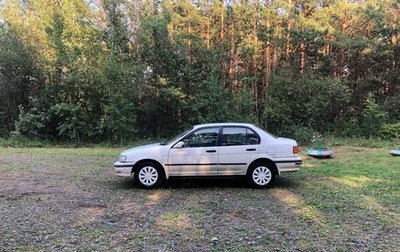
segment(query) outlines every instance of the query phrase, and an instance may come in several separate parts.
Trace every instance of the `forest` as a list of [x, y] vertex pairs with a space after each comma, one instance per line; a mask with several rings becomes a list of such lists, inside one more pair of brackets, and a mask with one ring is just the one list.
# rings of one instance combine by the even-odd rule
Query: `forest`
[[82, 142], [122, 142], [137, 138], [167, 137], [191, 125], [206, 122], [251, 122], [275, 134], [281, 134], [305, 141], [315, 133], [347, 137], [363, 137], [400, 138], [400, 1], [394, 0], [119, 0], [1, 0], [0, 6], [0, 137], [24, 136], [33, 139]]

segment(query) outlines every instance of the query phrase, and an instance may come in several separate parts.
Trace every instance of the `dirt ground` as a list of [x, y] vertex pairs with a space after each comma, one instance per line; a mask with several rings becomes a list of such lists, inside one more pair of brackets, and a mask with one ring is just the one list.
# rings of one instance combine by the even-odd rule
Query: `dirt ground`
[[[132, 179], [122, 179], [115, 176], [112, 165], [120, 150], [112, 149], [99, 150], [91, 149], [14, 149], [0, 148], [0, 251], [62, 251], [212, 251], [400, 251], [400, 205], [393, 200], [400, 199], [398, 183], [386, 184], [383, 177], [361, 175], [357, 158], [350, 167], [356, 171], [351, 178], [345, 173], [335, 177], [334, 169], [340, 169], [340, 161], [305, 160], [302, 171], [281, 177], [275, 187], [265, 190], [250, 189], [241, 179], [212, 179], [202, 180], [174, 179], [162, 188], [155, 190], [144, 190], [136, 187]], [[369, 190], [364, 180], [373, 185], [382, 184], [389, 185], [376, 190]], [[388, 195], [381, 200], [378, 195], [386, 191]], [[315, 168], [326, 169], [325, 174]]]

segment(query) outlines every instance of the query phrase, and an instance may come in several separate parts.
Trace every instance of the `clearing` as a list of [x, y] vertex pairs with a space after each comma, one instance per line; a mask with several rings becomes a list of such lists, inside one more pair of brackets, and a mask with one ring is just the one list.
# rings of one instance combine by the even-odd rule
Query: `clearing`
[[69, 149], [55, 148], [0, 148], [0, 251], [19, 250], [27, 251], [50, 250], [106, 250], [110, 249], [124, 251], [258, 251], [400, 251], [400, 158], [389, 156], [386, 148], [335, 147], [335, 158], [326, 160], [310, 159], [303, 154], [304, 162], [300, 172], [284, 175], [272, 189], [256, 190], [247, 187], [243, 181], [235, 179], [173, 180], [161, 189], [153, 190], [143, 190], [135, 187], [131, 179], [117, 178], [113, 171], [113, 162], [122, 149], [90, 148]]

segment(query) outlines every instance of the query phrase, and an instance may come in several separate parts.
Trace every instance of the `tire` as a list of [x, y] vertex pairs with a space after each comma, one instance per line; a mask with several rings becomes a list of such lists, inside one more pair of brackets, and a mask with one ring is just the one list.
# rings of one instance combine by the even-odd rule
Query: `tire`
[[276, 173], [275, 169], [273, 169], [271, 164], [263, 163], [255, 163], [250, 166], [247, 175], [247, 179], [250, 185], [255, 188], [266, 188], [271, 186], [275, 183], [276, 179]]
[[164, 173], [162, 169], [158, 164], [151, 162], [145, 162], [141, 164], [140, 164], [134, 173], [135, 182], [139, 185], [139, 187], [147, 189], [151, 189], [156, 188], [160, 186], [165, 177]]

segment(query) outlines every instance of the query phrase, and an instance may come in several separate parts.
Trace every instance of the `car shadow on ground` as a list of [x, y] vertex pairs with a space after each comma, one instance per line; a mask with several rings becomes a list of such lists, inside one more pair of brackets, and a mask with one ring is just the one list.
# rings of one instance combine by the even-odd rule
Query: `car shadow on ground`
[[288, 176], [284, 176], [286, 177], [281, 177], [279, 178], [274, 186], [276, 188], [287, 188], [287, 189], [299, 187], [301, 186], [301, 180], [292, 178]]
[[[163, 189], [197, 189], [220, 188], [234, 188], [253, 189], [247, 182], [245, 178], [239, 177], [227, 177], [223, 178], [219, 177], [204, 177], [200, 178], [171, 178], [166, 182], [164, 182], [160, 188]], [[122, 190], [141, 189], [135, 182], [133, 178], [126, 178], [121, 180], [122, 179], [113, 180], [110, 185], [115, 189]], [[295, 188], [301, 185], [295, 179], [284, 177], [280, 177], [276, 182], [271, 188]]]
[[175, 189], [199, 188], [216, 188], [214, 187], [221, 188], [250, 188], [244, 178], [230, 177], [231, 178], [209, 177], [204, 178], [170, 178], [167, 182], [163, 184], [162, 188]]

